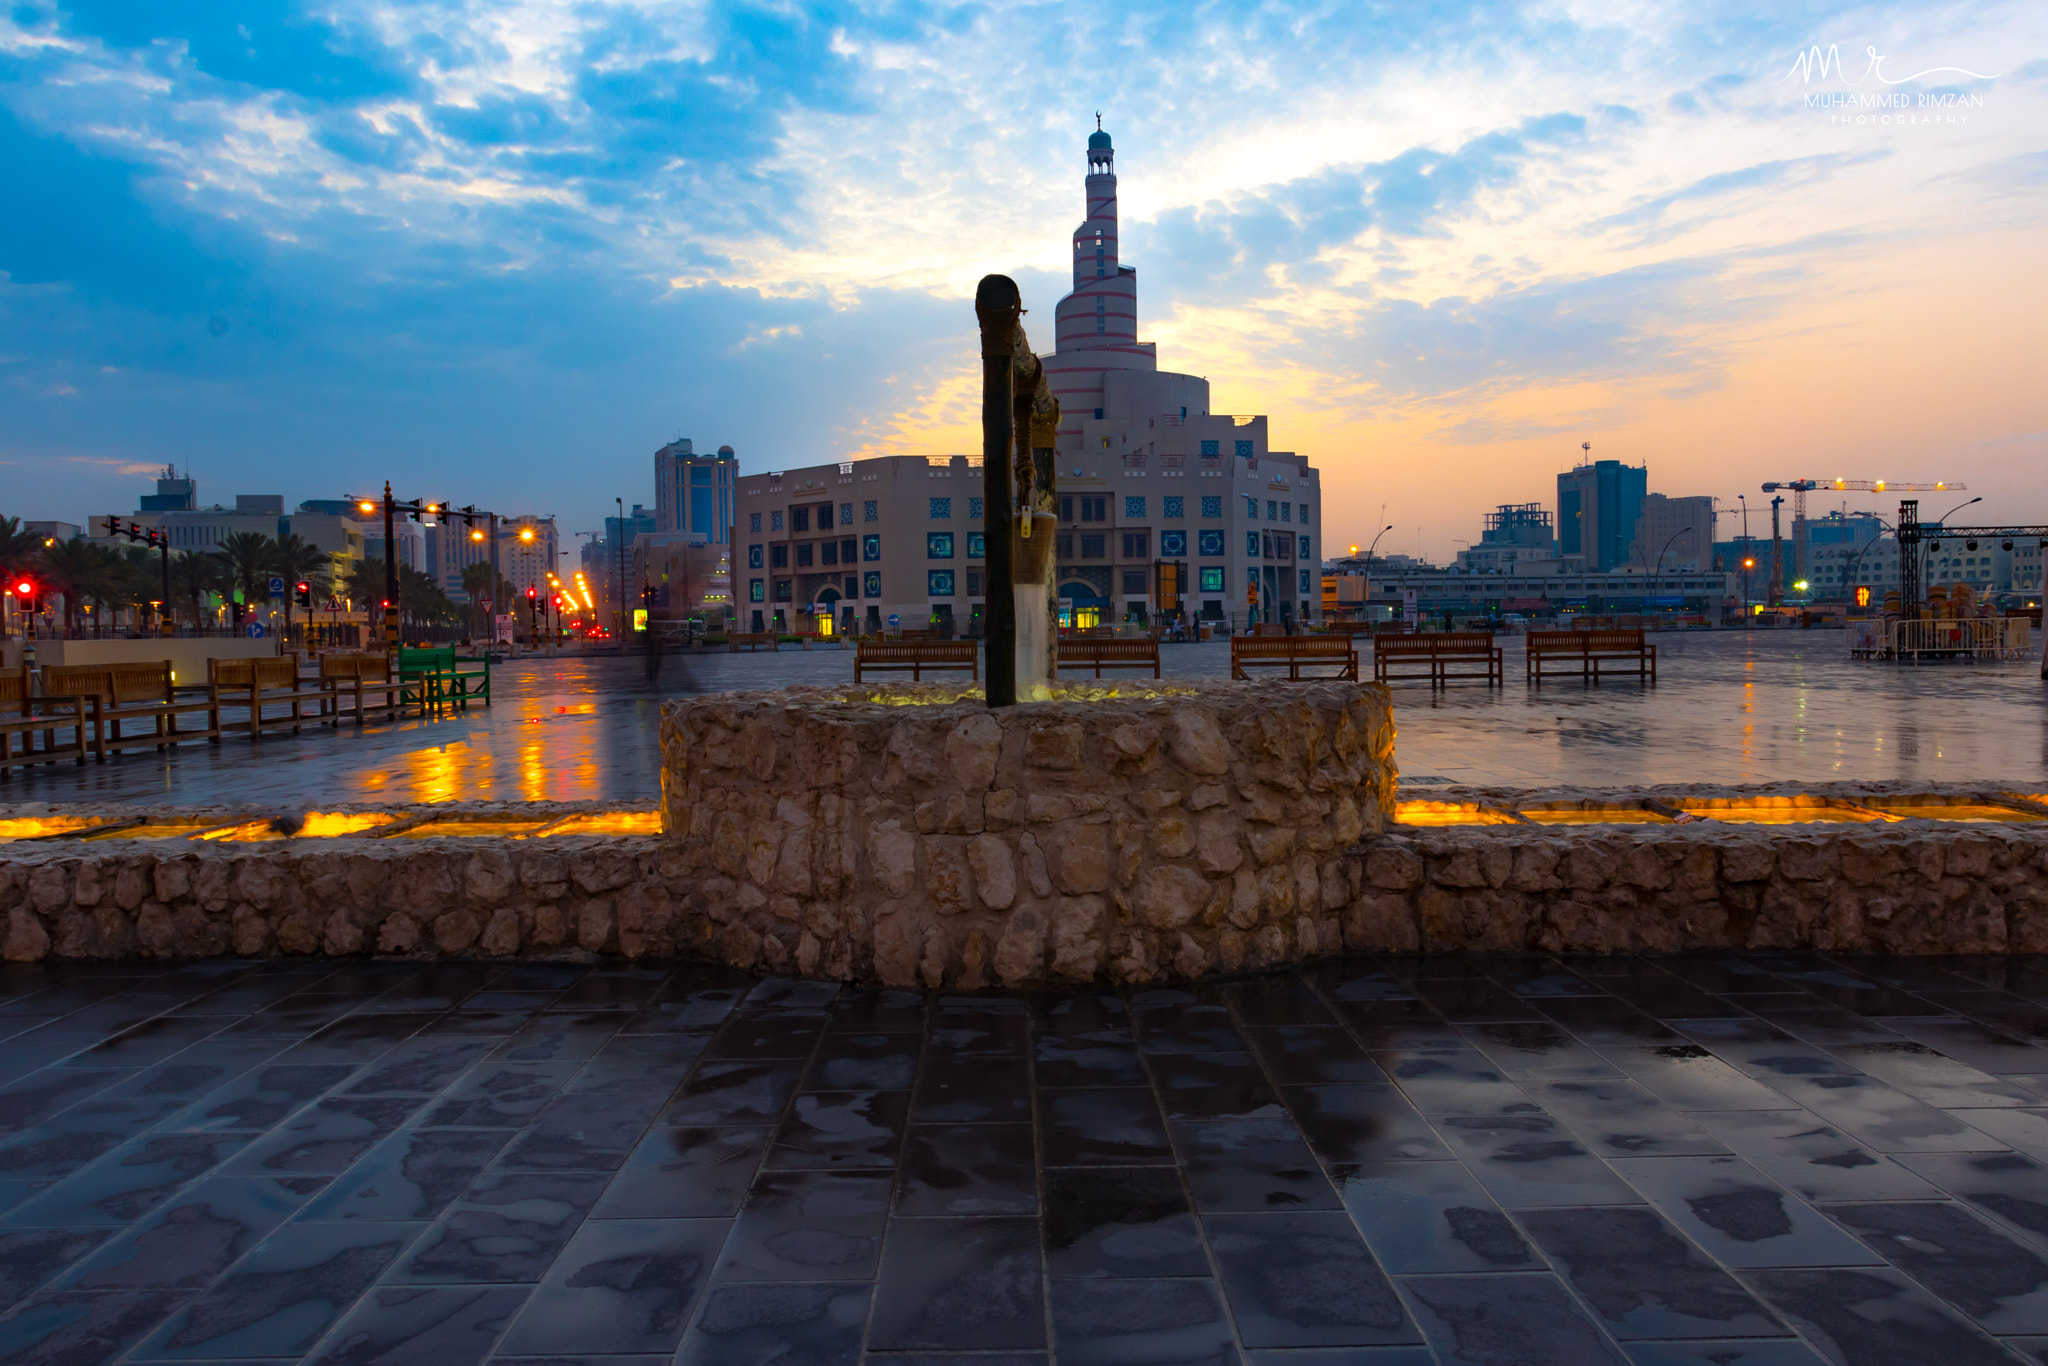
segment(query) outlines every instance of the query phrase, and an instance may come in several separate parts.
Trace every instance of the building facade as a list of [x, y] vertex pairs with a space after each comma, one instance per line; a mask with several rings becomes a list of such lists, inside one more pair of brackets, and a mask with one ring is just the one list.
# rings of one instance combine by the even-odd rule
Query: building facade
[[1498, 505], [1495, 512], [1485, 514], [1481, 540], [1458, 555], [1458, 565], [1469, 572], [1486, 573], [1514, 573], [1521, 564], [1554, 560], [1559, 552], [1551, 514], [1538, 503]]
[[1647, 489], [1647, 466], [1630, 467], [1615, 459], [1585, 463], [1557, 476], [1557, 527], [1561, 558], [1581, 560], [1587, 570], [1604, 571], [1625, 565], [1629, 561], [1636, 525]]
[[1712, 568], [1715, 519], [1714, 499], [1709, 496], [1670, 497], [1656, 493], [1645, 493], [1641, 499], [1628, 562], [1638, 569], [1683, 569], [1697, 571]]
[[707, 544], [722, 547], [729, 545], [736, 505], [737, 458], [731, 445], [720, 446], [715, 454], [695, 454], [692, 441], [683, 437], [661, 448], [654, 454], [656, 501], [650, 530], [657, 532], [686, 532], [705, 536]]

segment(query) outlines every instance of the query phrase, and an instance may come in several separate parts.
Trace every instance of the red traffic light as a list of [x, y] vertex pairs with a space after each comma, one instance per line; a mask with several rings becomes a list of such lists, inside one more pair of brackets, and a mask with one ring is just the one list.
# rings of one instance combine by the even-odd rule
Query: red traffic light
[[14, 590], [18, 596], [27, 597], [33, 596], [35, 589], [33, 582], [27, 580], [23, 580], [14, 585]]
[[296, 586], [297, 591], [302, 594], [310, 591], [310, 583], [307, 581], [299, 581]]
[[536, 591], [534, 587], [529, 586], [526, 592], [526, 596], [530, 599], [534, 599], [536, 596]]

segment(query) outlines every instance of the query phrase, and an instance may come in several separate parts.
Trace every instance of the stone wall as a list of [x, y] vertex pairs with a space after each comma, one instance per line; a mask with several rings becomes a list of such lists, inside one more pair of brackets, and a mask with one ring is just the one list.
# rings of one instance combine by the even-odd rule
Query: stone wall
[[1066, 698], [991, 711], [953, 689], [802, 689], [711, 697], [667, 706], [662, 727], [665, 823], [685, 885], [686, 939], [694, 950], [739, 965], [937, 988], [1189, 976], [1339, 949], [1339, 916], [1354, 894], [1343, 851], [1387, 827], [1394, 782], [1389, 696], [1381, 685], [1317, 683], [1064, 688]]

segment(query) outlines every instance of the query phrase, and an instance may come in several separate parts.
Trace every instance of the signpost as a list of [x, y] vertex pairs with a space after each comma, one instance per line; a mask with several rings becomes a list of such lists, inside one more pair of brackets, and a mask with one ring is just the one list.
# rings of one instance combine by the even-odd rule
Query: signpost
[[285, 592], [285, 580], [279, 576], [271, 576], [268, 581], [268, 595], [271, 600], [283, 599]]

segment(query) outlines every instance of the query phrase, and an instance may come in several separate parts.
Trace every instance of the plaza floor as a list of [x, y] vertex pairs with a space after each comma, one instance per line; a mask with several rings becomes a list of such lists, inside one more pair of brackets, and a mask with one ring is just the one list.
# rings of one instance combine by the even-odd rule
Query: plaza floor
[[1187, 990], [932, 998], [676, 967], [272, 961], [0, 971], [0, 1358], [14, 1366], [124, 1362], [686, 1363], [875, 1366], [1222, 1363], [1256, 1366], [1706, 1366], [1961, 1366], [2048, 1358], [2048, 962], [1754, 956], [1356, 960]]
[[[1472, 782], [1518, 785], [1888, 779], [2032, 783], [2048, 777], [2048, 691], [2034, 662], [1917, 668], [1848, 661], [1844, 632], [1716, 632], [1660, 634], [1660, 682], [1521, 682], [1521, 642], [1505, 637], [1509, 685], [1498, 690], [1468, 683], [1438, 691], [1411, 682], [1396, 685], [1397, 758], [1405, 783]], [[660, 792], [655, 739], [660, 701], [690, 693], [852, 680], [853, 655], [842, 649], [672, 656], [652, 671], [640, 658], [527, 659], [496, 670], [497, 705], [451, 719], [328, 729], [179, 748], [169, 758], [134, 750], [102, 766], [31, 768], [0, 784], [0, 800], [142, 800], [205, 803], [579, 799], [650, 803]], [[1161, 647], [1168, 678], [1224, 678], [1229, 671], [1227, 643]]]

